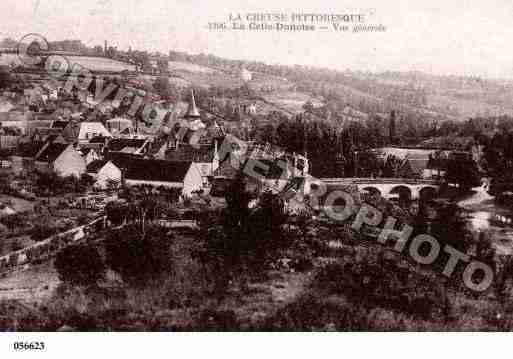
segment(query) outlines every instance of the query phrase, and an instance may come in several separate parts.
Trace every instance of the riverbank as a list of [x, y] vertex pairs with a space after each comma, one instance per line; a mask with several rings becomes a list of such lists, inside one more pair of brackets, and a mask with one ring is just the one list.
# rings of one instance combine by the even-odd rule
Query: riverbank
[[456, 202], [466, 213], [466, 217], [468, 221], [471, 231], [476, 233], [485, 232], [490, 239], [499, 254], [513, 255], [513, 228], [509, 226], [500, 226], [493, 220], [495, 215], [502, 215], [511, 214], [511, 210], [497, 204], [494, 197], [488, 194], [488, 187], [486, 183], [481, 186], [473, 188], [471, 194]]

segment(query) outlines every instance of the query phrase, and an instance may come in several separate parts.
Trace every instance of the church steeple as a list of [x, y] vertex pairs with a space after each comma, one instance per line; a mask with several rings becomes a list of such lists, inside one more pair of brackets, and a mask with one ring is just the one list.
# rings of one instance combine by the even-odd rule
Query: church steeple
[[196, 105], [195, 101], [194, 94], [193, 90], [191, 90], [191, 97], [188, 109], [184, 117], [184, 118], [191, 119], [196, 119], [200, 118], [200, 114]]

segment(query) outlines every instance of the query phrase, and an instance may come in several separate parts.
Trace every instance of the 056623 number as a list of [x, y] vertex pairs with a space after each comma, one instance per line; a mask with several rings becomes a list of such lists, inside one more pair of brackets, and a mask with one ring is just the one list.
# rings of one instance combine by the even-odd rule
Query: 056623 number
[[45, 348], [45, 343], [43, 342], [15, 342], [13, 345], [14, 350], [19, 351], [25, 351], [44, 350]]

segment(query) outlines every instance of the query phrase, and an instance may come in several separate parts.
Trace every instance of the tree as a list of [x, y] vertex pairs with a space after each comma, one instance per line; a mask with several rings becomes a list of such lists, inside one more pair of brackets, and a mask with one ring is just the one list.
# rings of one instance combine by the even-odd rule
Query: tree
[[60, 280], [75, 285], [80, 285], [85, 286], [96, 285], [98, 281], [104, 278], [105, 272], [105, 266], [103, 260], [98, 251], [93, 245], [87, 244], [78, 244], [65, 247], [57, 253], [54, 265], [58, 273]]
[[0, 193], [6, 193], [9, 191], [11, 180], [9, 175], [4, 173], [0, 173]]
[[161, 74], [164, 74], [169, 72], [169, 61], [165, 58], [159, 58], [157, 61], [157, 67], [158, 67]]
[[175, 102], [176, 102], [178, 98], [178, 94], [176, 88], [174, 88], [171, 84], [168, 77], [167, 77], [162, 76], [157, 78], [153, 84], [154, 89], [155, 89], [160, 96], [168, 101]]
[[160, 279], [165, 273], [169, 274], [173, 268], [173, 264], [170, 246], [174, 236], [165, 228], [157, 226], [148, 226], [145, 233], [140, 231], [140, 228], [134, 225], [130, 225], [114, 231], [108, 234], [105, 242], [106, 256], [106, 263], [111, 269], [119, 273], [124, 281], [133, 285], [142, 286], [149, 284], [149, 281]]
[[55, 226], [49, 225], [45, 223], [37, 223], [31, 231], [31, 239], [37, 242], [44, 240], [52, 236], [58, 232], [57, 228]]
[[106, 205], [105, 210], [106, 216], [108, 221], [109, 221], [115, 225], [120, 225], [124, 222], [123, 221], [127, 219], [129, 213], [128, 212], [128, 207], [127, 205], [116, 202], [110, 202]]
[[80, 177], [78, 185], [80, 189], [80, 191], [84, 191], [90, 188], [95, 182], [96, 181], [95, 178], [90, 175], [86, 173], [85, 173]]
[[447, 161], [447, 169], [445, 175], [445, 179], [448, 183], [452, 183], [456, 184], [463, 191], [467, 191], [476, 186], [480, 185], [480, 176], [479, 171], [476, 164], [472, 159], [467, 156], [454, 156]]
[[15, 84], [15, 79], [11, 72], [5, 69], [0, 69], [0, 88], [3, 89], [7, 89], [11, 87], [11, 86]]
[[43, 195], [45, 195], [49, 198], [55, 190], [59, 188], [60, 180], [59, 176], [53, 171], [49, 172], [43, 171], [45, 172], [37, 172], [36, 185]]
[[312, 113], [314, 111], [314, 107], [311, 101], [309, 100], [301, 107], [306, 111], [304, 112]]
[[239, 171], [236, 177], [227, 190], [226, 195], [226, 201], [227, 205], [225, 217], [226, 225], [227, 229], [230, 230], [234, 227], [239, 227], [243, 226], [249, 215], [249, 211], [248, 206], [252, 196], [246, 191], [246, 185], [244, 175], [242, 171]]
[[99, 55], [104, 53], [104, 48], [100, 45], [95, 45], [93, 49], [94, 53]]
[[267, 190], [259, 196], [257, 209], [250, 214], [246, 223], [244, 243], [247, 246], [244, 249], [254, 264], [263, 264], [266, 260], [274, 257], [283, 246], [283, 242], [284, 238], [282, 225], [286, 222], [287, 217], [283, 200], [279, 196], [274, 194]]

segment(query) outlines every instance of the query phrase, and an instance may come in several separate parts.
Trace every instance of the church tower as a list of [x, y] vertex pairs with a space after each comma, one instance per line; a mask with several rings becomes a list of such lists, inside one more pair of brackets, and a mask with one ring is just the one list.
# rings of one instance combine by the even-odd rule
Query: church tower
[[189, 120], [192, 121], [200, 118], [201, 117], [198, 109], [195, 102], [194, 93], [192, 89], [191, 92], [191, 97], [187, 111], [184, 117], [184, 118]]

